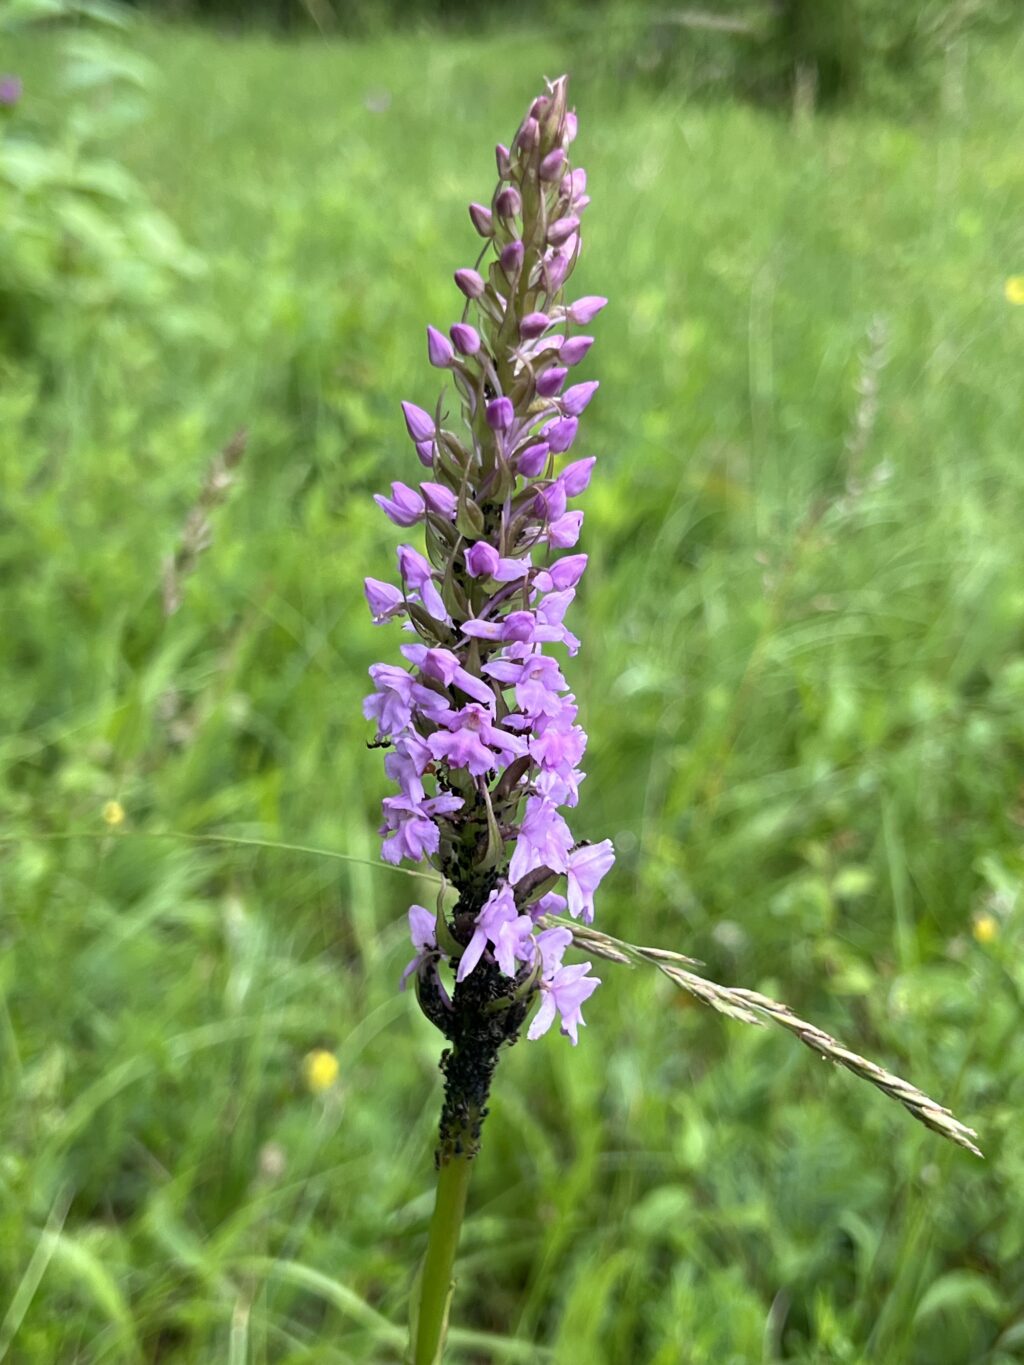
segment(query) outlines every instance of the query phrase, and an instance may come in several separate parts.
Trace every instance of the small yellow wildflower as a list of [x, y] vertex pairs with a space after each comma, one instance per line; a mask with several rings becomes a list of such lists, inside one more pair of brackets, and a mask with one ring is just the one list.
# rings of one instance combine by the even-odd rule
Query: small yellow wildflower
[[975, 939], [979, 944], [988, 945], [995, 941], [999, 935], [1000, 927], [996, 918], [988, 913], [980, 913], [974, 919], [972, 931]]
[[320, 1094], [331, 1088], [337, 1080], [339, 1069], [337, 1058], [333, 1053], [323, 1049], [314, 1049], [305, 1056], [303, 1063], [303, 1074], [307, 1086], [312, 1093]]
[[1024, 275], [1014, 275], [1007, 279], [1004, 286], [1005, 297], [1008, 302], [1015, 305], [1024, 305]]
[[122, 825], [125, 819], [125, 810], [118, 800], [110, 800], [103, 805], [102, 812], [102, 818], [109, 827], [116, 828]]

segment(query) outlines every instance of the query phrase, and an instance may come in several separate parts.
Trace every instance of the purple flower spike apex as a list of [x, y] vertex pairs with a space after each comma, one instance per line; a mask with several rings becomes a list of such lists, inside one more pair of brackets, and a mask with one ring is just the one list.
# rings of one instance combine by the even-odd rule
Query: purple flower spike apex
[[[577, 261], [587, 176], [569, 162], [576, 121], [567, 104], [567, 81], [560, 77], [532, 102], [511, 144], [496, 147], [497, 188], [468, 211], [483, 244], [483, 261], [454, 273], [465, 309], [448, 334], [427, 328], [428, 362], [445, 373], [443, 394], [401, 404], [406, 430], [429, 474], [422, 484], [395, 483], [375, 499], [390, 522], [403, 529], [422, 526], [427, 542], [397, 544], [397, 583], [367, 577], [364, 590], [374, 624], [403, 632], [394, 660], [370, 668], [373, 690], [362, 704], [394, 787], [383, 803], [382, 856], [388, 862], [427, 863], [449, 893], [436, 910], [415, 904], [408, 915], [413, 954], [402, 980], [414, 988], [422, 1010], [450, 1039], [485, 1038], [493, 1052], [523, 1032], [537, 1039], [555, 1023], [576, 1044], [584, 1006], [600, 983], [588, 964], [564, 961], [580, 925], [592, 921], [599, 884], [615, 862], [611, 841], [580, 842], [567, 821], [579, 804], [587, 739], [565, 668], [581, 646], [565, 621], [585, 577], [587, 554], [576, 552], [584, 515], [572, 502], [587, 491], [596, 460], [566, 458], [598, 382], [585, 377], [565, 388], [571, 369], [587, 359], [594, 338], [571, 333], [593, 319], [607, 301], [594, 295], [567, 302], [562, 293]], [[442, 1062], [450, 1093], [442, 1119], [442, 1147], [458, 1126], [456, 1070], [462, 1042]]]

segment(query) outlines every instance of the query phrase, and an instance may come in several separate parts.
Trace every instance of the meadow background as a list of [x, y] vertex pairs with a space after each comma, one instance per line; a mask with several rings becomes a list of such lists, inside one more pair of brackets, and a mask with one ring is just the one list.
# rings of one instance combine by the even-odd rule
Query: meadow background
[[[962, 1365], [1024, 1361], [1024, 1050], [1024, 536], [1024, 281], [1024, 27], [950, 31], [926, 81], [825, 107], [752, 98], [729, 80], [734, 38], [671, 32], [671, 50], [621, 6], [603, 23], [502, 12], [483, 30], [413, 25], [349, 34], [234, 32], [120, 19], [1, 31], [0, 68], [23, 78], [21, 102], [0, 112], [0, 1356], [12, 1362], [396, 1362], [430, 1207], [440, 1039], [397, 988], [415, 879], [375, 863], [382, 768], [359, 710], [369, 663], [396, 652], [398, 635], [369, 625], [361, 578], [388, 574], [399, 537], [369, 495], [413, 470], [398, 400], [434, 404], [423, 329], [458, 316], [451, 274], [476, 252], [464, 204], [491, 192], [493, 142], [510, 134], [541, 76], [571, 70], [593, 200], [577, 292], [609, 294], [586, 375], [602, 379], [580, 452], [599, 455], [583, 539], [592, 566], [574, 611], [584, 650], [568, 667], [591, 738], [578, 833], [614, 839], [620, 857], [601, 894], [598, 923], [612, 933], [694, 954], [716, 979], [763, 989], [935, 1094], [980, 1130], [985, 1163], [944, 1145], [888, 1101], [781, 1035], [715, 1017], [654, 977], [604, 964], [578, 1050], [556, 1035], [511, 1049], [501, 1064], [463, 1238], [453, 1362]], [[215, 455], [244, 427], [247, 444], [209, 516], [208, 549], [189, 554]], [[337, 1083], [311, 1094], [302, 1060], [315, 1047], [337, 1055]], [[178, 608], [169, 614], [165, 562], [179, 551]]]

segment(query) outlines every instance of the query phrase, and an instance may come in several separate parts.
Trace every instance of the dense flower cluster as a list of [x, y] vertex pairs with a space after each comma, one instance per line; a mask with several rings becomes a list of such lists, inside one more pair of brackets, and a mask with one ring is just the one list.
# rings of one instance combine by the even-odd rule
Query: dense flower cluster
[[[404, 402], [405, 426], [428, 478], [414, 487], [398, 481], [375, 501], [399, 528], [424, 525], [426, 554], [406, 543], [397, 548], [399, 586], [367, 578], [366, 595], [374, 623], [401, 618], [420, 641], [400, 646], [408, 668], [382, 662], [369, 669], [375, 689], [363, 705], [388, 751], [384, 767], [399, 791], [384, 800], [383, 855], [389, 862], [429, 860], [460, 895], [452, 917], [414, 905], [409, 920], [417, 956], [406, 971], [445, 1008], [451, 1003], [436, 969], [442, 957], [454, 964], [461, 984], [485, 962], [515, 984], [515, 1000], [542, 999], [528, 1036], [537, 1038], [559, 1014], [563, 1031], [576, 1042], [581, 1006], [599, 983], [586, 964], [562, 965], [572, 935], [565, 927], [539, 927], [540, 918], [564, 911], [590, 922], [595, 889], [615, 859], [611, 843], [577, 844], [559, 808], [577, 805], [586, 735], [577, 721], [577, 706], [549, 645], [576, 653], [580, 643], [564, 623], [588, 558], [572, 551], [579, 541], [583, 512], [569, 506], [589, 484], [594, 458], [563, 459], [574, 445], [581, 415], [598, 387], [596, 381], [566, 383], [594, 340], [580, 332], [607, 302], [596, 296], [565, 304], [562, 291], [580, 253], [580, 216], [588, 202], [585, 171], [570, 168], [568, 152], [577, 128], [563, 76], [534, 101], [510, 148], [497, 146], [498, 183], [489, 206], [473, 203], [468, 211], [491, 264], [456, 271], [455, 281], [467, 304], [449, 333], [427, 328], [428, 359], [448, 374], [461, 402], [460, 423], [448, 425], [441, 396], [434, 414]], [[553, 889], [565, 877], [565, 896]]]

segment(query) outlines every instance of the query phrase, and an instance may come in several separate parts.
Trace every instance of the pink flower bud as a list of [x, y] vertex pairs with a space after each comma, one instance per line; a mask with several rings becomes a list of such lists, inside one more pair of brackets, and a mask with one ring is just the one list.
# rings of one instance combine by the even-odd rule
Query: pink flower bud
[[428, 342], [428, 357], [431, 365], [440, 368], [449, 368], [454, 358], [454, 352], [451, 344], [445, 336], [432, 326], [428, 326], [427, 330]]
[[576, 139], [578, 124], [577, 116], [574, 111], [567, 111], [565, 118], [565, 138], [567, 145]]
[[434, 482], [422, 482], [420, 486], [427, 509], [449, 520], [454, 519], [458, 501], [456, 495], [445, 486]]
[[498, 177], [503, 180], [508, 178], [511, 172], [511, 155], [509, 149], [501, 144], [497, 144], [495, 151], [495, 155]]
[[572, 386], [564, 395], [561, 404], [563, 413], [567, 416], [578, 416], [584, 411], [599, 387], [599, 381], [588, 381]]
[[500, 560], [497, 550], [486, 541], [481, 541], [474, 544], [466, 553], [465, 557], [466, 571], [472, 577], [492, 577], [498, 568]]
[[541, 180], [550, 182], [558, 179], [562, 174], [566, 159], [564, 151], [560, 148], [555, 148], [542, 159], [539, 168], [539, 176]]
[[463, 355], [475, 355], [481, 349], [481, 339], [476, 329], [467, 324], [459, 323], [453, 325], [450, 329], [450, 335], [456, 350]]
[[589, 485], [593, 469], [596, 462], [596, 457], [588, 457], [573, 462], [564, 469], [559, 477], [559, 481], [562, 485], [567, 497], [576, 497], [583, 493]]
[[515, 217], [522, 209], [522, 201], [518, 190], [513, 186], [508, 186], [497, 195], [495, 202], [495, 208], [499, 216], [504, 219]]
[[520, 334], [523, 339], [532, 339], [541, 336], [550, 324], [550, 321], [546, 314], [539, 312], [533, 312], [525, 316], [520, 322]]
[[493, 236], [494, 232], [491, 210], [478, 203], [472, 203], [469, 207], [469, 213], [475, 229], [483, 237], [488, 238]]
[[485, 412], [487, 424], [494, 430], [500, 432], [507, 431], [513, 424], [515, 415], [513, 405], [510, 399], [506, 397], [498, 397], [488, 403]]
[[525, 151], [529, 151], [538, 144], [540, 135], [539, 123], [535, 117], [530, 116], [523, 123], [517, 135], [516, 141], [518, 146]]
[[572, 215], [557, 220], [548, 226], [547, 239], [552, 246], [559, 246], [575, 235], [580, 225], [579, 217]]
[[546, 292], [550, 295], [558, 294], [569, 272], [570, 264], [570, 256], [561, 252], [554, 252], [544, 260], [542, 268], [543, 281]]
[[558, 393], [562, 386], [568, 373], [567, 367], [553, 367], [542, 373], [536, 380], [536, 393], [543, 398], [549, 398]]
[[570, 448], [575, 438], [578, 427], [578, 419], [574, 417], [563, 417], [555, 420], [547, 424], [542, 433], [543, 437], [548, 443], [552, 452], [557, 453], [563, 453]]
[[422, 441], [415, 444], [416, 453], [422, 465], [427, 468], [431, 468], [433, 464], [434, 443], [431, 439], [430, 441]]
[[587, 174], [584, 168], [577, 168], [564, 177], [560, 186], [561, 193], [574, 202], [585, 194], [587, 182]]
[[435, 424], [433, 416], [418, 406], [409, 402], [402, 402], [401, 406], [406, 425], [410, 438], [415, 442], [431, 441], [435, 432]]
[[534, 477], [540, 474], [547, 461], [550, 448], [547, 442], [540, 442], [529, 446], [520, 453], [516, 461], [517, 472], [525, 477]]
[[454, 279], [459, 289], [467, 298], [475, 299], [481, 296], [485, 290], [485, 282], [477, 271], [467, 268], [461, 268], [454, 273]]
[[509, 243], [503, 248], [499, 260], [502, 269], [506, 277], [510, 282], [514, 282], [518, 277], [522, 268], [525, 252], [523, 243], [517, 240]]
[[566, 311], [566, 316], [569, 321], [577, 325], [586, 325], [606, 306], [608, 299], [598, 296], [585, 296], [572, 304]]
[[559, 359], [563, 365], [574, 366], [582, 360], [593, 344], [594, 338], [589, 336], [578, 336], [569, 339], [563, 345], [559, 353]]

